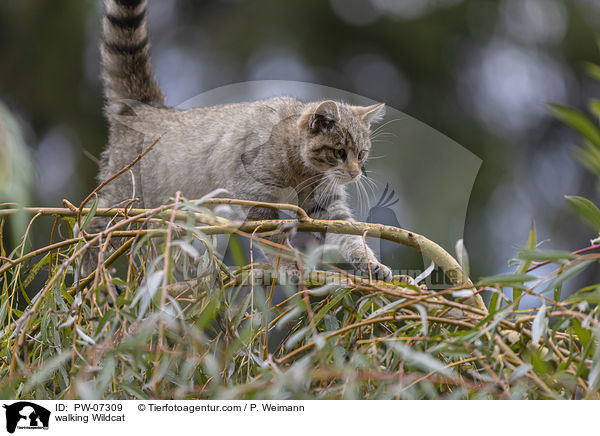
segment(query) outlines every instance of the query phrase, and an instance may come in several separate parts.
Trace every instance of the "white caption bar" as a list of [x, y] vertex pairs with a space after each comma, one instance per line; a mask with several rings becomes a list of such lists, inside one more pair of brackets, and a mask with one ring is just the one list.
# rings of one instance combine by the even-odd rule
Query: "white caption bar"
[[[527, 434], [563, 435], [589, 433], [595, 426], [589, 417], [593, 416], [599, 404], [593, 401], [556, 402], [464, 401], [264, 401], [40, 401], [0, 400], [5, 413], [0, 413], [0, 434], [37, 435], [36, 430], [45, 430], [40, 434], [81, 435], [133, 434], [169, 436], [173, 434], [264, 435], [274, 434], [312, 436], [331, 434], [366, 435], [376, 430], [392, 434], [437, 434], [453, 436], [481, 433], [486, 435]], [[585, 415], [587, 419], [569, 419]]]

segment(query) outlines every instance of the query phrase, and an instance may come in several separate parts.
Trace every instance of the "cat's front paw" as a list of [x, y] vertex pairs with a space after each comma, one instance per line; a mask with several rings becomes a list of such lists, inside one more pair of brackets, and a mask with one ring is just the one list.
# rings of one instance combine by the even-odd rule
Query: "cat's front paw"
[[376, 260], [368, 261], [360, 259], [362, 260], [354, 261], [352, 262], [357, 269], [363, 274], [361, 275], [369, 276], [369, 268], [370, 270], [372, 279], [377, 280], [387, 281], [391, 281], [393, 276], [391, 269], [385, 265]]
[[371, 265], [371, 271], [373, 279], [385, 281], [387, 282], [392, 280], [393, 275], [391, 269], [385, 265], [378, 262]]
[[296, 262], [295, 261], [285, 260], [281, 259], [279, 263], [278, 272], [279, 272], [280, 284], [291, 286], [297, 286], [301, 280], [301, 276], [300, 271]]

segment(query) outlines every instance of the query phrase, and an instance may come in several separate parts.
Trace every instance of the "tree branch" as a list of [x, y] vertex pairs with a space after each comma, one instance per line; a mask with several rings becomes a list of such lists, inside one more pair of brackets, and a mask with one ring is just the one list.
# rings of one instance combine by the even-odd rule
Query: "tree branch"
[[[309, 218], [298, 206], [240, 200], [224, 199], [211, 199], [209, 203], [238, 204], [242, 201], [244, 205], [290, 210], [296, 212], [301, 219], [284, 219], [257, 221], [232, 221], [206, 213], [183, 211], [168, 211], [169, 207], [164, 206], [154, 209], [140, 209], [98, 208], [95, 212], [95, 216], [112, 217], [118, 215], [132, 219], [139, 215], [145, 218], [149, 216], [165, 219], [173, 218], [182, 220], [193, 216], [199, 223], [207, 224], [199, 229], [206, 234], [220, 234], [238, 231], [249, 233], [263, 233], [278, 230], [294, 229], [301, 232], [327, 232], [331, 233], [373, 237], [391, 241], [413, 248], [431, 260], [443, 270], [446, 275], [456, 287], [475, 290], [473, 283], [466, 275], [457, 261], [439, 245], [423, 236], [407, 230], [380, 224], [334, 220], [321, 220]], [[76, 216], [90, 213], [90, 209], [86, 208], [75, 211], [67, 208], [24, 208], [26, 212], [44, 215], [69, 216]], [[471, 301], [475, 306], [487, 313], [487, 309], [480, 295], [474, 294]], [[12, 215], [19, 209], [0, 209], [0, 216]]]

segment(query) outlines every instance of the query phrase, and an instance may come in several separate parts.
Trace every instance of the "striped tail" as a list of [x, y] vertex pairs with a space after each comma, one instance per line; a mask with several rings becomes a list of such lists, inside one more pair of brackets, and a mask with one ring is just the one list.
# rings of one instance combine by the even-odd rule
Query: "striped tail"
[[101, 51], [103, 67], [103, 77], [105, 88], [105, 95], [111, 105], [122, 99], [133, 100], [154, 106], [164, 106], [165, 98], [154, 77], [151, 67], [149, 52], [149, 43], [146, 22], [146, 0], [106, 0], [106, 11], [103, 20], [103, 41], [101, 47]]

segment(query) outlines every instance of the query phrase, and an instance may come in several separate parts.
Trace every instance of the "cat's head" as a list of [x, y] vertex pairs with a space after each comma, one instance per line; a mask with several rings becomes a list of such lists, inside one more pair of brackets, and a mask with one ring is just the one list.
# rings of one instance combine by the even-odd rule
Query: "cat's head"
[[300, 118], [298, 123], [301, 142], [300, 154], [305, 165], [334, 179], [339, 183], [346, 183], [359, 179], [362, 174], [361, 168], [368, 156], [371, 148], [371, 125], [382, 119], [385, 113], [385, 104], [379, 104], [368, 106], [353, 106], [329, 100], [310, 104]]

